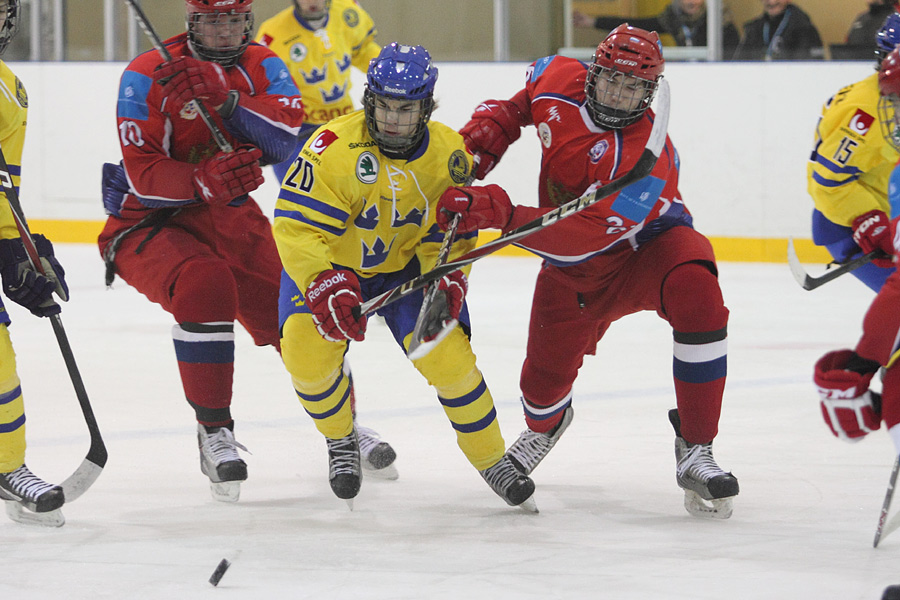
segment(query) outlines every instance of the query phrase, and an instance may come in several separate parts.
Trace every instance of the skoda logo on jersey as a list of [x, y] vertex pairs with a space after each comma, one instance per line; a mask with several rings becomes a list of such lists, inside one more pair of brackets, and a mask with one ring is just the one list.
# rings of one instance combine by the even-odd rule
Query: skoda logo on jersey
[[308, 54], [308, 50], [304, 44], [300, 43], [296, 43], [290, 47], [289, 55], [290, 59], [294, 62], [300, 62], [304, 60]]
[[373, 153], [366, 151], [359, 156], [356, 166], [356, 176], [363, 184], [372, 184], [378, 179], [379, 164], [378, 160]]
[[351, 28], [356, 27], [359, 23], [359, 16], [356, 10], [349, 8], [344, 11], [342, 17], [347, 26]]
[[540, 140], [544, 147], [549, 148], [552, 142], [552, 136], [551, 131], [549, 125], [545, 122], [543, 122], [538, 125], [538, 132]]
[[851, 131], [861, 136], [865, 136], [868, 132], [874, 121], [874, 117], [861, 109], [857, 109], [854, 115], [851, 119], [848, 126]]
[[589, 158], [592, 164], [597, 164], [604, 155], [609, 148], [609, 143], [605, 140], [599, 140], [589, 151]]

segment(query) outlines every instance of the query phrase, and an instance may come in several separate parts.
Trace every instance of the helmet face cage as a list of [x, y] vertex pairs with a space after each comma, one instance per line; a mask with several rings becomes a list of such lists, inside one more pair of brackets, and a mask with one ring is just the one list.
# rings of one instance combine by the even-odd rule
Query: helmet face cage
[[434, 105], [433, 92], [437, 77], [437, 68], [433, 66], [429, 53], [422, 46], [404, 46], [394, 43], [384, 48], [369, 66], [363, 100], [366, 122], [369, 133], [381, 151], [387, 154], [404, 155], [414, 151], [424, 138]]
[[887, 143], [900, 153], [900, 97], [895, 94], [890, 94], [879, 99], [878, 110], [882, 133]]
[[19, 7], [19, 0], [0, 0], [0, 15], [4, 16], [3, 24], [0, 27], [0, 54], [2, 54], [11, 41], [16, 32], [18, 27]]
[[650, 106], [658, 87], [658, 80], [652, 81], [636, 77], [613, 68], [604, 67], [595, 63], [589, 68], [585, 88], [589, 113], [596, 124], [607, 129], [621, 129], [639, 120]]
[[881, 27], [876, 34], [876, 46], [875, 55], [879, 65], [888, 54], [896, 47], [900, 44], [900, 14], [893, 11], [885, 20]]
[[294, 0], [294, 4], [297, 11], [301, 18], [307, 21], [316, 21], [325, 18], [328, 14], [331, 4], [331, 0], [325, 0], [322, 9], [317, 11], [307, 11], [302, 8], [299, 0]]
[[234, 0], [231, 7], [209, 7], [210, 0], [188, 0], [187, 23], [188, 38], [192, 48], [201, 59], [217, 63], [226, 68], [236, 64], [252, 39], [254, 17], [250, 8], [251, 0]]

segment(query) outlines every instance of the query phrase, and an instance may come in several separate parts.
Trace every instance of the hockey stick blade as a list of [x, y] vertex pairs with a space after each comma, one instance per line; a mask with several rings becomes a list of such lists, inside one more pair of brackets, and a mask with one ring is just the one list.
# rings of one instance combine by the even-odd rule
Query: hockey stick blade
[[896, 518], [892, 519], [889, 527], [885, 527], [885, 523], [888, 515], [898, 475], [900, 471], [900, 455], [895, 460], [890, 477], [875, 533], [873, 544], [873, 548], [877, 548], [881, 539], [886, 536], [897, 527], [900, 523]]
[[[96, 480], [106, 463], [108, 455], [79, 370], [62, 322], [61, 315], [57, 313], [49, 317], [55, 335], [90, 435], [91, 445], [82, 465], [63, 484], [66, 501], [70, 501], [82, 495]], [[0, 184], [5, 190], [6, 197], [32, 269], [41, 274], [46, 275], [23, 212], [19, 198], [11, 177], [9, 167], [2, 149], [0, 147]]]
[[[135, 0], [125, 0], [126, 4], [131, 8], [140, 27], [150, 40], [153, 46], [165, 61], [171, 61], [172, 57], [170, 53], [159, 38], [145, 14]], [[221, 130], [215, 123], [206, 107], [198, 97], [193, 100], [198, 109], [201, 119], [210, 131], [218, 147], [224, 152], [232, 152], [233, 148], [227, 140]]]
[[826, 273], [818, 277], [813, 277], [807, 274], [800, 262], [795, 249], [792, 238], [788, 238], [787, 255], [789, 265], [795, 279], [802, 288], [809, 291], [817, 288], [870, 262], [874, 259], [883, 256], [883, 253], [879, 251], [874, 251], [838, 265], [837, 267], [829, 269]]
[[441, 265], [369, 300], [352, 309], [354, 317], [358, 318], [363, 314], [369, 314], [426, 286], [430, 283], [543, 229], [565, 218], [582, 211], [599, 201], [618, 192], [632, 183], [649, 175], [656, 163], [665, 145], [669, 116], [670, 94], [668, 82], [662, 79], [659, 87], [658, 110], [645, 149], [632, 169], [621, 177], [606, 184], [547, 213], [540, 217], [502, 235], [496, 239], [472, 250], [456, 260]]

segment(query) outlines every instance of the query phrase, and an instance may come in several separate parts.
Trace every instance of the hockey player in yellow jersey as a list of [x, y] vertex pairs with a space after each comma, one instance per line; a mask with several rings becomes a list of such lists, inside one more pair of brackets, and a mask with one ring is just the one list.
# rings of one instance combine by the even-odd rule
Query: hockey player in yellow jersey
[[[0, 298], [0, 498], [8, 503], [7, 514], [16, 521], [59, 527], [65, 522], [60, 509], [65, 500], [63, 488], [48, 483], [34, 475], [25, 464], [25, 417], [23, 396], [17, 372], [14, 353], [8, 329], [11, 320]], [[68, 292], [63, 271], [54, 257], [52, 244], [42, 235], [32, 235], [47, 276], [41, 275], [31, 267], [6, 194], [0, 190], [0, 275], [5, 296], [30, 310], [36, 316], [45, 317], [60, 313], [60, 307], [50, 298], [53, 292], [66, 301]], [[27, 94], [21, 82], [5, 63], [0, 60], [0, 148], [8, 165], [12, 184], [18, 188], [27, 117]], [[5, 50], [16, 30], [19, 17], [19, 0], [0, 0], [0, 54]]]
[[365, 72], [371, 59], [377, 56], [381, 48], [375, 41], [376, 29], [370, 16], [353, 0], [292, 0], [292, 6], [262, 23], [257, 34], [257, 41], [267, 46], [285, 62], [302, 95], [306, 118], [299, 134], [297, 152], [288, 160], [272, 166], [280, 182], [302, 146], [319, 126], [339, 116], [350, 113], [354, 108], [350, 95], [351, 79], [351, 66]]
[[[878, 111], [879, 97], [878, 72], [841, 89], [826, 102], [816, 128], [814, 147], [807, 166], [808, 190], [814, 201], [812, 231], [814, 243], [826, 247], [837, 262], [844, 262], [861, 254], [881, 249], [886, 255], [854, 270], [852, 274], [877, 293], [894, 269], [890, 258], [893, 252], [889, 223], [892, 217], [887, 196], [889, 177], [900, 155], [884, 138]], [[891, 13], [877, 34], [877, 69], [881, 68], [881, 62], [900, 42], [900, 14]]]
[[[302, 405], [326, 439], [329, 458], [329, 479], [333, 493], [351, 503], [361, 486], [359, 448], [348, 401], [349, 383], [340, 366], [350, 340], [363, 341], [367, 319], [353, 317], [353, 307], [434, 267], [443, 235], [436, 224], [435, 212], [440, 194], [448, 187], [465, 183], [471, 159], [458, 132], [430, 119], [437, 71], [424, 47], [393, 44], [386, 46], [369, 66], [362, 110], [339, 118], [322, 127], [306, 144], [284, 179], [275, 212], [275, 238], [284, 268], [279, 306], [283, 358]], [[533, 481], [516, 471], [506, 454], [493, 402], [469, 342], [469, 320], [465, 300], [467, 278], [459, 270], [439, 281], [451, 317], [460, 323], [429, 354], [412, 362], [433, 386], [457, 436], [459, 447], [496, 493], [509, 504], [532, 508]], [[397, 343], [406, 352], [424, 296], [412, 294], [379, 310]], [[473, 248], [476, 239], [470, 234], [454, 242], [451, 259]]]

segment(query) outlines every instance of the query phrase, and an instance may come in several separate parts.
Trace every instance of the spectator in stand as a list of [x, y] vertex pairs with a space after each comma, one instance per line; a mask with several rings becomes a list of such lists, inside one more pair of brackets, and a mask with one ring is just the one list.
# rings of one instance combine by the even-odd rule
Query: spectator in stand
[[761, 0], [763, 5], [763, 15], [744, 24], [743, 38], [734, 56], [735, 60], [816, 60], [824, 58], [824, 49], [820, 35], [807, 14], [798, 7], [787, 0]]
[[[573, 23], [575, 27], [593, 27], [601, 30], [610, 31], [627, 21], [630, 26], [673, 36], [677, 46], [694, 46], [705, 47], [707, 43], [707, 16], [705, 0], [673, 0], [659, 15], [647, 18], [628, 18], [621, 16], [599, 16], [595, 18], [578, 11], [573, 11]], [[723, 58], [727, 60], [731, 59], [740, 41], [740, 35], [732, 20], [727, 6], [723, 6]]]
[[900, 10], [900, 6], [896, 0], [874, 0], [868, 4], [868, 10], [859, 14], [853, 22], [847, 34], [846, 44], [861, 47], [871, 47], [879, 29], [889, 15], [894, 12]]

